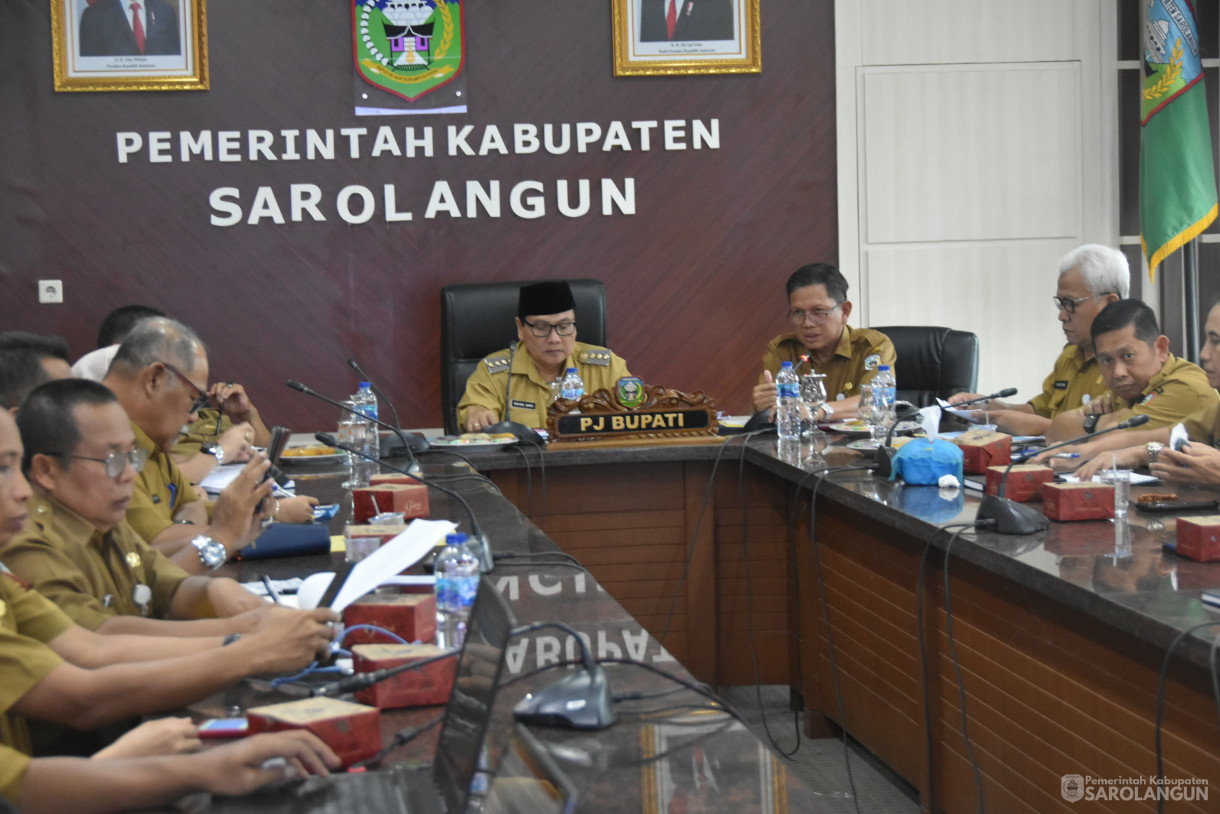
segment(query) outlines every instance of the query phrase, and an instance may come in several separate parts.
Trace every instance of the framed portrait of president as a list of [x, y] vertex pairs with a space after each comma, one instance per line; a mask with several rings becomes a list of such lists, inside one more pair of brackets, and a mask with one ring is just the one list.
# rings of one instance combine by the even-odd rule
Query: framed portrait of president
[[54, 85], [55, 91], [135, 91], [204, 90], [208, 89], [206, 0], [51, 0]]
[[759, 11], [760, 0], [612, 0], [614, 70], [615, 76], [723, 73], [757, 73], [761, 70]]

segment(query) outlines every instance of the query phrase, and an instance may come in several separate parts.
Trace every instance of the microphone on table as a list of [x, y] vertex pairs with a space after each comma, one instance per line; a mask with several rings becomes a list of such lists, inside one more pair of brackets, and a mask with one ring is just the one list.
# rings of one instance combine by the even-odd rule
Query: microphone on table
[[488, 540], [482, 533], [474, 512], [465, 498], [455, 491], [439, 484], [415, 472], [397, 467], [376, 458], [357, 448], [340, 443], [331, 433], [317, 432], [314, 437], [320, 442], [371, 461], [378, 462], [383, 466], [401, 474], [403, 474], [453, 497], [458, 501], [469, 516], [472, 538], [480, 541], [479, 559], [481, 572], [490, 572], [495, 565]]
[[422, 668], [430, 664], [459, 655], [460, 650], [450, 650], [438, 655], [365, 673], [361, 673], [315, 688], [310, 697], [333, 697], [362, 690], [402, 673]]
[[1009, 387], [992, 394], [950, 405], [954, 409], [959, 409], [966, 406], [988, 401], [994, 398], [1005, 398], [1013, 396], [1018, 392], [1017, 388]]
[[[1043, 513], [1029, 506], [1009, 499], [1005, 497], [1007, 479], [1015, 462], [1011, 460], [1001, 479], [996, 495], [984, 495], [976, 514], [976, 521], [993, 521], [994, 525], [987, 528], [1003, 534], [1030, 534], [1049, 528], [1049, 522]], [[1040, 454], [1094, 438], [1114, 431], [1127, 429], [1143, 425], [1151, 419], [1148, 414], [1139, 414], [1111, 427], [1090, 434], [1086, 434], [1046, 447]]]
[[415, 433], [408, 433], [377, 418], [372, 418], [344, 404], [318, 392], [296, 380], [289, 380], [285, 383], [292, 389], [322, 400], [339, 408], [345, 412], [367, 419], [393, 432], [401, 443], [393, 446], [392, 450], [387, 451], [396, 453], [400, 450], [405, 450], [405, 454], [411, 459], [413, 468], [419, 467], [414, 453], [416, 449], [421, 450], [427, 449], [430, 445], [427, 440]]
[[[368, 383], [375, 394], [385, 402], [392, 412], [394, 419], [394, 425], [397, 431], [401, 431], [402, 427], [400, 419], [394, 404], [372, 380], [355, 359], [349, 358], [347, 361], [349, 365], [362, 379]], [[383, 457], [389, 457], [387, 454], [388, 450], [383, 450]], [[397, 449], [397, 445], [393, 448]]]

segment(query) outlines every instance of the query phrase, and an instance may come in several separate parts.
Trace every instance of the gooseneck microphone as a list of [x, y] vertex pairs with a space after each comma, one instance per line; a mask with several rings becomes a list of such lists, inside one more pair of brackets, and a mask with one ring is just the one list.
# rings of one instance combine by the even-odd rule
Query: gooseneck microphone
[[352, 357], [347, 360], [349, 365], [363, 380], [368, 382], [375, 394], [385, 402], [392, 412], [394, 419], [395, 428], [401, 431], [402, 427], [398, 413], [393, 403], [371, 379], [368, 375]]
[[[1029, 534], [1049, 528], [1049, 522], [1044, 514], [1031, 507], [1006, 498], [1006, 483], [1015, 461], [1011, 460], [1002, 477], [995, 496], [985, 494], [976, 513], [976, 520], [994, 521], [994, 525], [988, 528], [1003, 534]], [[1086, 434], [1046, 447], [1040, 454], [1094, 438], [1112, 432], [1140, 426], [1151, 420], [1148, 414], [1139, 414], [1108, 428], [1090, 434]]]
[[421, 451], [429, 448], [429, 443], [426, 439], [413, 433], [408, 433], [379, 419], [373, 419], [341, 402], [335, 400], [318, 392], [296, 380], [288, 380], [286, 383], [290, 388], [321, 400], [339, 408], [345, 412], [365, 418], [393, 432], [401, 442], [401, 446], [395, 445], [386, 452], [396, 452], [401, 449], [406, 449], [405, 454], [411, 459], [413, 467], [417, 467], [418, 463], [414, 453], [417, 449]]
[[992, 394], [950, 405], [954, 409], [959, 409], [971, 405], [988, 401], [994, 398], [1007, 398], [1014, 395], [1018, 392], [1016, 387], [1009, 387]]

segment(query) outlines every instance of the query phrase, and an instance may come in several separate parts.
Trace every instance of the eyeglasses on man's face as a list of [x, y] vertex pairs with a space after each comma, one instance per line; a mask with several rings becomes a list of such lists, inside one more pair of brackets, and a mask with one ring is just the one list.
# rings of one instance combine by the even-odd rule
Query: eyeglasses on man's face
[[168, 363], [162, 362], [165, 368], [173, 374], [183, 383], [195, 393], [195, 399], [189, 412], [193, 414], [206, 407], [210, 402], [210, 397], [207, 393], [203, 391], [184, 374], [174, 366]]
[[136, 474], [140, 473], [146, 464], [149, 454], [147, 450], [139, 448], [127, 452], [113, 451], [104, 458], [100, 458], [64, 453], [49, 453], [55, 457], [96, 462], [103, 464], [105, 473], [109, 478], [116, 479], [122, 475], [129, 463]]
[[1088, 295], [1077, 298], [1072, 298], [1053, 296], [1052, 300], [1058, 308], [1070, 315], [1075, 313], [1078, 305], [1088, 300], [1096, 298], [1108, 296], [1108, 294], [1096, 294], [1092, 295]]
[[808, 321], [818, 324], [825, 322], [835, 310], [840, 309], [841, 303], [829, 308], [818, 308], [808, 311], [801, 309], [792, 309], [788, 311], [787, 316], [788, 321], [795, 326], [799, 326], [804, 324]]
[[522, 320], [523, 324], [526, 325], [534, 336], [540, 338], [547, 338], [553, 330], [558, 336], [570, 336], [574, 334], [576, 329], [576, 323], [573, 321], [565, 321], [557, 323], [535, 322], [530, 322], [526, 320]]

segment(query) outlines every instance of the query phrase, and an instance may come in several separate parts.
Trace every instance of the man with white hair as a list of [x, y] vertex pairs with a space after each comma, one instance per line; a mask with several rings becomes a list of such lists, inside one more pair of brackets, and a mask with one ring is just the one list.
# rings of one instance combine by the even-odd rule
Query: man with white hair
[[[1044, 382], [1042, 392], [1028, 402], [1014, 405], [994, 400], [987, 405], [990, 420], [1002, 431], [1017, 435], [1044, 435], [1053, 418], [1063, 412], [1076, 409], [1104, 395], [1108, 389], [1095, 360], [1091, 334], [1092, 321], [1108, 303], [1128, 298], [1130, 278], [1127, 258], [1119, 250], [1096, 244], [1085, 244], [1071, 251], [1060, 260], [1057, 292], [1053, 298], [1067, 343]], [[980, 394], [960, 393], [948, 400], [953, 403], [979, 398]]]

